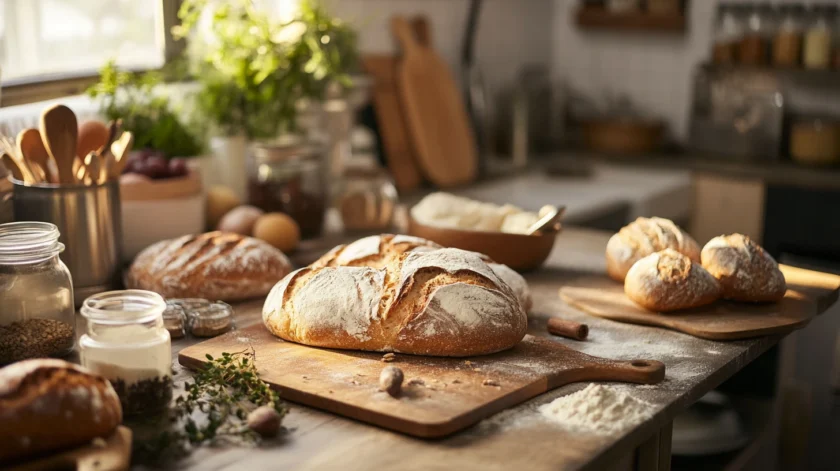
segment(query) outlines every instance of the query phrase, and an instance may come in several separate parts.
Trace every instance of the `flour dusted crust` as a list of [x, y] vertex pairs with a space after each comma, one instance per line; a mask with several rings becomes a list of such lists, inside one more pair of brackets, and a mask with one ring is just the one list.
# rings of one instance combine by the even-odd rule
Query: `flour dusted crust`
[[370, 238], [361, 240], [357, 254], [342, 261], [359, 265], [336, 265], [342, 254], [355, 250], [353, 244], [333, 250], [311, 266], [291, 273], [274, 287], [266, 300], [263, 311], [263, 323], [275, 335], [287, 340], [319, 347], [394, 352], [439, 356], [466, 356], [491, 353], [512, 347], [522, 339], [527, 327], [526, 314], [512, 290], [477, 253], [418, 244], [422, 239], [410, 240], [397, 236], [378, 236], [378, 255], [360, 248], [373, 245]]
[[[327, 266], [367, 266], [377, 268], [382, 268], [405, 253], [435, 250], [442, 248], [439, 244], [429, 240], [413, 236], [403, 235], [382, 234], [366, 237], [349, 244], [337, 246], [311, 265], [312, 269]], [[490, 266], [496, 276], [509, 285], [527, 313], [532, 307], [532, 296], [526, 280], [518, 273], [505, 265], [496, 263], [484, 254], [477, 255]]]
[[624, 227], [609, 239], [606, 250], [607, 270], [609, 276], [618, 281], [624, 281], [626, 275], [630, 269], [638, 260], [656, 252], [670, 248], [685, 255], [695, 262], [700, 262], [700, 250], [698, 244], [686, 233], [670, 220], [662, 218], [645, 218], [639, 217], [632, 223]]
[[61, 360], [41, 359], [18, 362], [0, 370], [0, 445], [0, 465], [4, 462], [54, 450], [87, 444], [96, 437], [105, 437], [112, 433], [122, 420], [122, 411], [118, 397], [109, 382], [81, 367]]
[[721, 289], [715, 278], [698, 263], [693, 262], [690, 258], [672, 249], [667, 249], [647, 256], [636, 262], [627, 274], [624, 286], [625, 293], [632, 300], [643, 307], [654, 311], [665, 312], [702, 306], [713, 302], [720, 297]]
[[723, 297], [730, 300], [752, 302], [774, 302], [782, 299], [786, 291], [786, 281], [775, 260], [764, 249], [749, 238], [741, 234], [732, 234], [713, 238], [708, 242], [701, 252], [702, 265], [718, 280], [722, 288]]
[[154, 291], [165, 297], [184, 298], [194, 297], [226, 301], [237, 301], [266, 295], [275, 283], [291, 272], [291, 263], [281, 251], [260, 240], [236, 234], [215, 231], [198, 235], [191, 235], [159, 242], [145, 249], [137, 256], [126, 277], [126, 287]]

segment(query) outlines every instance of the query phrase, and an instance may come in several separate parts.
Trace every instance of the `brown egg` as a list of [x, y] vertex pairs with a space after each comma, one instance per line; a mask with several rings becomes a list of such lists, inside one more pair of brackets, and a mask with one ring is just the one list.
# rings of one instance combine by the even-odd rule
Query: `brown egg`
[[256, 222], [264, 213], [261, 209], [248, 205], [242, 205], [231, 210], [223, 216], [218, 225], [217, 229], [224, 232], [231, 232], [243, 235], [250, 236]]
[[209, 189], [206, 196], [206, 220], [208, 228], [215, 228], [224, 215], [234, 208], [241, 204], [240, 200], [230, 188], [222, 186], [214, 186]]
[[260, 217], [256, 222], [253, 229], [253, 236], [263, 240], [282, 251], [287, 253], [293, 251], [297, 246], [300, 240], [300, 230], [298, 224], [289, 216], [283, 213], [269, 213]]

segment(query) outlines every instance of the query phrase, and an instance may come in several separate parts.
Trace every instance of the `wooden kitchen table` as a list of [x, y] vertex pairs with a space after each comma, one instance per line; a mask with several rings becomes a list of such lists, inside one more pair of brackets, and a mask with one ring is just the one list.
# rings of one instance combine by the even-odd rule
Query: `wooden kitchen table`
[[[560, 301], [557, 291], [558, 286], [585, 286], [588, 278], [605, 272], [603, 253], [609, 234], [596, 231], [566, 228], [560, 235], [550, 258], [543, 269], [527, 276], [534, 295], [534, 308], [530, 317], [529, 334], [544, 335], [547, 318], [554, 315], [589, 324], [589, 338], [583, 342], [554, 337], [556, 341], [593, 355], [621, 359], [645, 358], [659, 360], [666, 364], [666, 379], [658, 385], [646, 386], [615, 383], [615, 387], [656, 406], [654, 417], [619, 435], [609, 437], [566, 431], [562, 426], [543, 420], [537, 408], [541, 405], [585, 387], [583, 383], [562, 387], [483, 421], [462, 432], [441, 440], [426, 440], [413, 438], [293, 403], [284, 423], [286, 430], [281, 437], [258, 448], [202, 448], [175, 466], [180, 469], [214, 470], [313, 469], [369, 470], [498, 469], [555, 470], [564, 469], [626, 469], [669, 470], [671, 425], [676, 415], [781, 340], [782, 335], [730, 342], [709, 341], [658, 328], [622, 324], [585, 315]], [[241, 328], [260, 321], [261, 300], [237, 306], [237, 325]], [[190, 373], [175, 361], [179, 350], [195, 342], [195, 338], [173, 341], [173, 364], [177, 374], [175, 383], [181, 385]]]

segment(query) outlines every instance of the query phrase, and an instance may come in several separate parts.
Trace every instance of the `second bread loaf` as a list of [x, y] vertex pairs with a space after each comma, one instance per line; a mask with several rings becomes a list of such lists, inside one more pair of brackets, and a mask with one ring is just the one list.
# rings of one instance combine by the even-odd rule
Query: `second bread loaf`
[[650, 310], [664, 312], [697, 307], [712, 303], [720, 297], [720, 287], [716, 280], [699, 264], [694, 262], [686, 256], [671, 249], [666, 249], [643, 258], [634, 264], [628, 273], [625, 282], [624, 289], [627, 296], [636, 303]]
[[609, 276], [618, 281], [624, 281], [626, 275], [632, 266], [639, 260], [651, 254], [667, 249], [672, 249], [685, 255], [693, 261], [700, 262], [700, 250], [698, 244], [686, 233], [670, 220], [656, 217], [650, 218], [644, 218], [640, 217], [611, 237], [607, 245], [606, 251], [607, 271]]

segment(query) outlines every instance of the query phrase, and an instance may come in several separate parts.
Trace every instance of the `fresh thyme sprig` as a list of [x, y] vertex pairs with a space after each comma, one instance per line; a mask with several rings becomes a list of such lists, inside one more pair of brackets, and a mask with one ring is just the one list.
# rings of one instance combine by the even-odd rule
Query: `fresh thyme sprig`
[[135, 445], [138, 461], [151, 462], [185, 456], [192, 448], [206, 444], [234, 443], [256, 445], [262, 440], [257, 432], [248, 427], [247, 418], [250, 412], [260, 406], [268, 406], [274, 409], [281, 419], [288, 411], [287, 405], [279, 399], [279, 395], [260, 379], [255, 364], [255, 352], [251, 349], [233, 353], [223, 353], [219, 359], [206, 354], [209, 363], [195, 374], [192, 382], [188, 381], [184, 384], [185, 393], [177, 398], [169, 413], [170, 427], [151, 438]]

